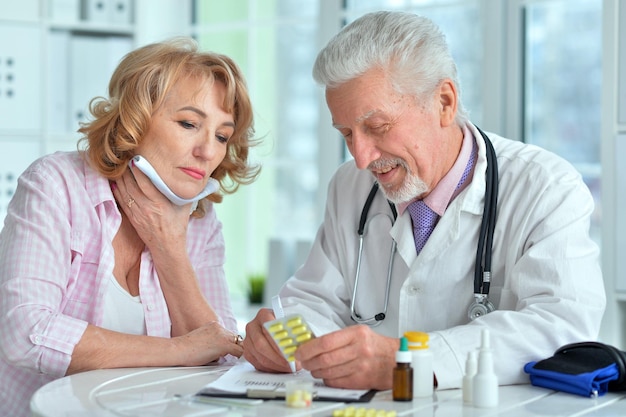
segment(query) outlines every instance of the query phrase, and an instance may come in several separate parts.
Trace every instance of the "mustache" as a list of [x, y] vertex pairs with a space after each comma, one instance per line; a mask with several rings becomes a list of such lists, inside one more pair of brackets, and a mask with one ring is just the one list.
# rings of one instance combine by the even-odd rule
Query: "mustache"
[[409, 175], [413, 175], [406, 161], [400, 158], [381, 158], [371, 162], [368, 166], [367, 169], [371, 171], [379, 171], [389, 167], [399, 166], [405, 169]]
[[428, 191], [428, 187], [425, 182], [421, 179], [419, 175], [414, 174], [409, 167], [406, 161], [400, 158], [381, 158], [371, 162], [368, 166], [368, 169], [376, 179], [376, 172], [380, 172], [390, 168], [401, 167], [406, 171], [406, 176], [403, 182], [398, 189], [388, 189], [383, 186], [380, 189], [388, 200], [395, 204], [408, 202]]

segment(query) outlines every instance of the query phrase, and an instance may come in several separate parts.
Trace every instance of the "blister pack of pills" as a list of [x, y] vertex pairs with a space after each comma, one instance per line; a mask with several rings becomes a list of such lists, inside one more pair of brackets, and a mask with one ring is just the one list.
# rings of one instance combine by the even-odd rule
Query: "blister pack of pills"
[[305, 320], [299, 314], [293, 314], [288, 316], [264, 323], [266, 329], [272, 337], [287, 361], [291, 364], [295, 363], [295, 359], [294, 355], [299, 346], [303, 343], [315, 337]]
[[397, 417], [397, 412], [393, 410], [385, 410], [372, 408], [360, 407], [348, 406], [340, 409], [334, 410], [332, 416], [335, 417]]

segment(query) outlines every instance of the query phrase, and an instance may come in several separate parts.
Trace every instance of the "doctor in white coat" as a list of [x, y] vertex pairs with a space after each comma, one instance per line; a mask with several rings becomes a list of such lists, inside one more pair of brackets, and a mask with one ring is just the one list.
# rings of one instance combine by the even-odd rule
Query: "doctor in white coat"
[[[471, 321], [469, 311], [475, 302], [474, 276], [480, 227], [486, 203], [487, 141], [469, 121], [462, 107], [455, 66], [442, 33], [430, 20], [409, 13], [379, 12], [365, 15], [342, 30], [319, 54], [314, 67], [314, 78], [326, 87], [326, 97], [335, 127], [341, 132], [354, 159], [339, 168], [329, 186], [325, 217], [306, 262], [280, 291], [285, 314], [300, 313], [309, 322], [317, 337], [301, 346], [296, 353], [298, 364], [333, 387], [391, 389], [398, 339], [406, 330], [429, 332], [435, 377], [439, 388], [460, 388], [467, 354], [480, 346], [481, 329], [489, 328], [495, 369], [500, 385], [529, 382], [522, 368], [526, 362], [550, 356], [561, 344], [596, 339], [606, 303], [598, 248], [588, 236], [593, 200], [579, 173], [563, 159], [537, 147], [487, 134], [495, 150], [499, 186], [488, 299], [496, 309]], [[257, 369], [274, 372], [290, 371], [262, 324], [275, 318], [270, 309], [262, 309], [247, 326], [243, 354]], [[422, 250], [416, 248], [409, 205], [421, 200], [437, 214], [437, 224]], [[380, 187], [373, 199], [365, 223], [358, 286], [355, 292], [359, 248], [358, 223], [367, 197], [374, 183]], [[390, 204], [398, 211], [396, 221]]]

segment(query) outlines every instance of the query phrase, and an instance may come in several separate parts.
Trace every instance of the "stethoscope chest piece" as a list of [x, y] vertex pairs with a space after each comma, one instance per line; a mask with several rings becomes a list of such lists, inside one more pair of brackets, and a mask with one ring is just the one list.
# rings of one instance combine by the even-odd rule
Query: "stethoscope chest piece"
[[495, 310], [495, 307], [485, 294], [475, 294], [474, 300], [470, 306], [468, 310], [468, 317], [470, 321], [471, 321], [488, 314]]

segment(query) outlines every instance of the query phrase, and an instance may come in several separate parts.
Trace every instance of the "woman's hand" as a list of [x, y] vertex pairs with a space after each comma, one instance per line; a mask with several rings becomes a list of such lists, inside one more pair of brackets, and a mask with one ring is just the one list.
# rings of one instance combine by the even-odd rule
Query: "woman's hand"
[[182, 336], [171, 338], [127, 334], [113, 331], [92, 325], [88, 325], [82, 337], [74, 349], [67, 374], [73, 374], [90, 370], [127, 367], [178, 366], [201, 366], [215, 361], [228, 354], [238, 357], [242, 355], [243, 348], [240, 336], [224, 328], [216, 321], [211, 321]]
[[185, 366], [195, 366], [204, 365], [215, 361], [221, 357], [229, 354], [234, 356], [239, 357], [243, 354], [242, 340], [240, 336], [224, 328], [218, 322], [211, 322], [196, 329], [185, 335], [171, 339], [174, 344], [175, 355], [179, 356], [178, 365]]
[[163, 252], [184, 250], [191, 205], [179, 206], [172, 203], [152, 184], [150, 180], [141, 170], [135, 168], [126, 170], [122, 176], [116, 181], [112, 191], [121, 209], [129, 220], [141, 239], [148, 247], [153, 255]]

